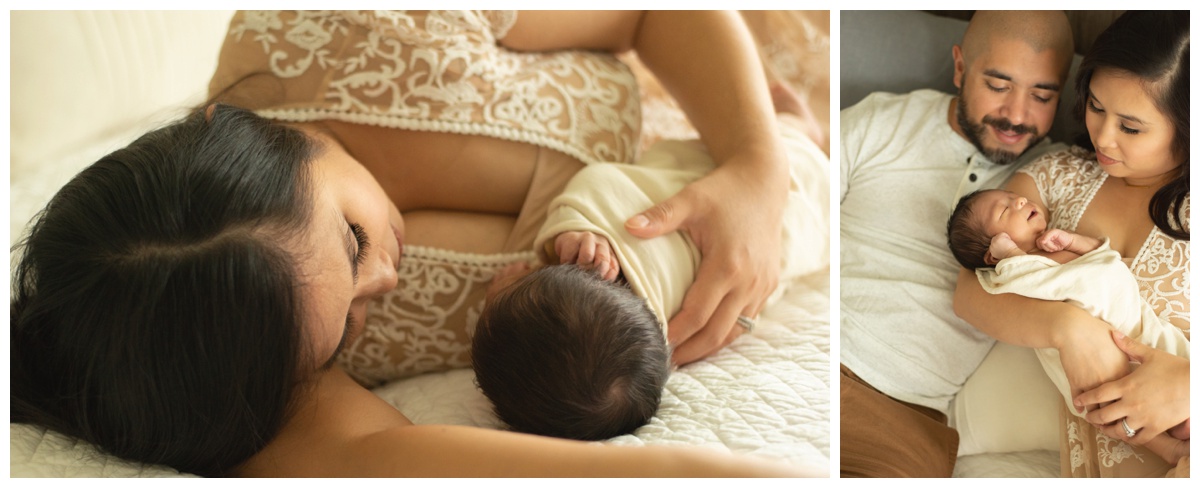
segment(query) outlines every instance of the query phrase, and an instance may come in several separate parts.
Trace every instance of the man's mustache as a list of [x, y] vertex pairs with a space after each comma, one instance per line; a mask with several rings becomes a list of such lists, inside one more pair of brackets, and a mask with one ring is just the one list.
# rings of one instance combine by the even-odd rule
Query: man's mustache
[[1024, 125], [1013, 125], [1010, 120], [1006, 118], [996, 118], [989, 116], [985, 116], [982, 120], [982, 124], [990, 125], [1002, 131], [1009, 132], [1013, 132], [1017, 134], [1031, 134], [1035, 136], [1039, 133], [1035, 127]]

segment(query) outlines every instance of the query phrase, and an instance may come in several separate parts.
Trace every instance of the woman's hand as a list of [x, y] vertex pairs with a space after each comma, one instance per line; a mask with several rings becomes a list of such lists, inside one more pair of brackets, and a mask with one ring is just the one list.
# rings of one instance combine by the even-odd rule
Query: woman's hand
[[601, 278], [607, 281], [612, 281], [616, 279], [620, 271], [620, 266], [608, 240], [604, 237], [590, 232], [564, 232], [555, 237], [555, 252], [559, 258], [560, 264], [574, 264], [582, 268], [596, 272]]
[[774, 166], [760, 172], [758, 165], [726, 163], [665, 201], [627, 221], [626, 229], [636, 237], [650, 238], [676, 231], [685, 231], [699, 247], [701, 262], [695, 281], [687, 291], [680, 310], [669, 322], [669, 341], [674, 347], [672, 360], [676, 364], [686, 364], [714, 353], [737, 338], [745, 330], [736, 324], [739, 314], [755, 319], [777, 284], [781, 260], [781, 242], [780, 221], [786, 198], [786, 176], [771, 176]]
[[[1099, 427], [1111, 436], [1135, 444], [1144, 444], [1158, 435], [1190, 418], [1190, 361], [1163, 351], [1156, 350], [1127, 337], [1119, 332], [1112, 331], [1112, 340], [1129, 360], [1142, 364], [1130, 374], [1119, 379], [1088, 388], [1086, 392], [1076, 396], [1074, 402], [1077, 408], [1082, 405], [1108, 404], [1100, 409], [1089, 409], [1086, 417], [1089, 422]], [[1138, 433], [1131, 438], [1126, 437], [1122, 420]]]
[[684, 364], [708, 356], [736, 338], [743, 330], [735, 324], [739, 314], [754, 318], [777, 283], [781, 261], [780, 222], [787, 195], [788, 166], [763, 66], [749, 29], [736, 11], [634, 11], [568, 12], [524, 11], [500, 43], [509, 48], [520, 50], [544, 50], [568, 48], [602, 49], [620, 53], [631, 48], [676, 101], [699, 133], [718, 168], [664, 202], [630, 219], [625, 226], [632, 235], [648, 238], [679, 230], [689, 233], [703, 255], [696, 280], [685, 296], [681, 311], [669, 321], [669, 339], [674, 346], [673, 363]]

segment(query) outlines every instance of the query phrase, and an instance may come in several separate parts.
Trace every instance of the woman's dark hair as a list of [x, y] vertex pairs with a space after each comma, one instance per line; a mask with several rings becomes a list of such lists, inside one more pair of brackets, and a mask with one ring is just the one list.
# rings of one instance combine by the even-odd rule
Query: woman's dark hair
[[985, 256], [990, 247], [991, 238], [982, 229], [981, 220], [975, 216], [972, 205], [975, 200], [984, 193], [992, 190], [978, 190], [965, 196], [960, 199], [947, 222], [947, 234], [948, 246], [956, 260], [965, 268], [972, 270], [990, 267], [985, 260]]
[[628, 433], [645, 424], [656, 413], [669, 371], [669, 351], [660, 325], [645, 301], [621, 284], [604, 281], [595, 274], [570, 264], [540, 268], [502, 291], [483, 311], [473, 338], [472, 359], [477, 384], [493, 404], [498, 417], [517, 431], [541, 435], [584, 440], [601, 440]]
[[[1082, 122], [1085, 118], [1090, 92], [1090, 80], [1098, 68], [1118, 69], [1132, 74], [1144, 80], [1155, 105], [1175, 126], [1171, 151], [1182, 160], [1181, 173], [1154, 194], [1149, 207], [1150, 215], [1157, 228], [1175, 239], [1190, 240], [1190, 225], [1183, 209], [1183, 202], [1190, 192], [1190, 141], [1189, 66], [1190, 48], [1189, 13], [1185, 11], [1129, 11], [1120, 17], [1097, 38], [1090, 51], [1083, 59], [1078, 72], [1075, 115]], [[1077, 138], [1076, 143], [1091, 151], [1095, 150], [1088, 134], [1084, 133]]]
[[288, 419], [294, 394], [307, 376], [301, 364], [306, 354], [297, 259], [284, 245], [301, 243], [312, 209], [309, 167], [317, 147], [302, 133], [234, 107], [214, 106], [207, 116], [202, 109], [173, 124], [150, 132], [85, 169], [64, 186], [37, 216], [28, 235], [17, 247], [21, 260], [14, 267], [11, 309], [11, 422], [32, 423], [87, 441], [114, 455], [207, 476], [226, 475], [264, 447]]

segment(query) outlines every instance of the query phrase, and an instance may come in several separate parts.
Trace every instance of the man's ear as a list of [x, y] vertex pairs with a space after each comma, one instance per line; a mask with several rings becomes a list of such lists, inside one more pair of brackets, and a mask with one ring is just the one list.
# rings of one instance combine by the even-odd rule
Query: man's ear
[[952, 55], [954, 62], [954, 85], [958, 88], [962, 89], [963, 78], [965, 71], [965, 61], [963, 57], [962, 49], [960, 45], [954, 45], [952, 48]]
[[985, 254], [984, 259], [985, 263], [990, 266], [997, 265], [998, 261], [993, 255], [989, 249]]

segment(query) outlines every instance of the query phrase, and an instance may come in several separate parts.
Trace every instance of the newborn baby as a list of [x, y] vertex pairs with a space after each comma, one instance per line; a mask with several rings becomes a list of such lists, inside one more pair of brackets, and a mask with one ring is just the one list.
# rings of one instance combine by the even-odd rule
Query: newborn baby
[[1103, 244], [1100, 239], [1080, 235], [1060, 229], [1047, 229], [1049, 215], [1044, 207], [1018, 194], [1003, 190], [982, 190], [967, 195], [960, 200], [948, 222], [948, 243], [952, 253], [961, 265], [972, 270], [994, 266], [1003, 258], [1031, 254], [1045, 256], [1059, 263], [1065, 263], [1099, 248]]
[[[947, 224], [948, 245], [961, 266], [975, 270], [984, 289], [990, 293], [1013, 293], [1037, 299], [1063, 301], [1077, 305], [1127, 335], [1155, 348], [1186, 358], [1190, 356], [1190, 342], [1180, 329], [1158, 318], [1157, 313], [1141, 298], [1136, 280], [1117, 252], [1109, 248], [1108, 241], [1048, 227], [1049, 213], [1041, 205], [1013, 192], [1002, 190], [982, 190], [967, 195], [959, 201]], [[1059, 389], [1071, 412], [1071, 393], [1056, 350], [1048, 348], [1035, 350], [1047, 374]], [[1190, 439], [1190, 419], [1169, 430], [1170, 435], [1179, 439]]]
[[624, 281], [616, 255], [605, 237], [589, 232], [563, 232], [554, 239], [554, 250], [561, 264], [542, 266], [534, 270], [526, 263], [511, 265], [499, 271], [488, 291], [486, 304], [474, 334], [472, 355], [479, 386], [492, 401], [500, 418], [518, 431], [581, 440], [601, 440], [628, 433], [647, 423], [657, 410], [669, 369], [670, 351], [654, 311]]

